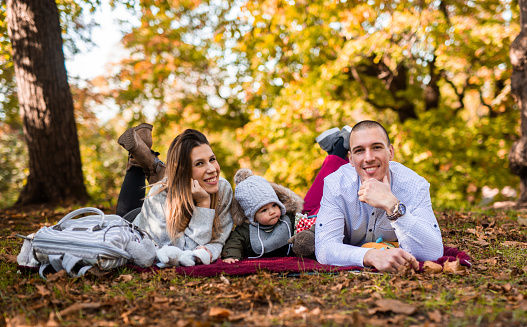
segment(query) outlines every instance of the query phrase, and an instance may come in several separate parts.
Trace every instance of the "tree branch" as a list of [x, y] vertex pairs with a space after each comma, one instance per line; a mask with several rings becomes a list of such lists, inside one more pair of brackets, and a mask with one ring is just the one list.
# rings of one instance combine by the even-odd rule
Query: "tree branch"
[[486, 103], [483, 97], [483, 93], [480, 88], [478, 91], [481, 104], [489, 109], [489, 112], [492, 112], [492, 106]]
[[[459, 107], [454, 109], [455, 114], [456, 113], [465, 107], [463, 102], [465, 94], [464, 91], [464, 87], [461, 92], [458, 92], [456, 85], [450, 80], [447, 77], [445, 72], [443, 71], [441, 71], [441, 75], [442, 75], [446, 83], [447, 83], [452, 86], [453, 89], [458, 98], [459, 103], [460, 103]], [[468, 84], [468, 78], [465, 83], [466, 84]]]
[[363, 100], [375, 107], [375, 108], [383, 110], [384, 109], [391, 108], [389, 107], [378, 104], [369, 97], [369, 92], [367, 88], [363, 82], [355, 66], [351, 65], [350, 66], [350, 71], [353, 77], [358, 83], [364, 95]]
[[448, 26], [451, 26], [450, 18], [449, 18], [447, 5], [446, 5], [445, 1], [440, 1], [439, 7], [441, 12], [444, 14], [446, 22], [447, 22]]

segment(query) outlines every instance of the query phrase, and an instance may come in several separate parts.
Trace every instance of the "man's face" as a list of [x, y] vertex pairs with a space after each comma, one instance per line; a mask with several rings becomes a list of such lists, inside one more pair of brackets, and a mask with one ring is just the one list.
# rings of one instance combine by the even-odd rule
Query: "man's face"
[[392, 145], [388, 145], [387, 137], [379, 126], [365, 129], [357, 131], [352, 131], [350, 138], [350, 162], [357, 172], [363, 182], [369, 179], [374, 178], [380, 181], [388, 174], [389, 168], [389, 161], [393, 159], [394, 155], [394, 150]]

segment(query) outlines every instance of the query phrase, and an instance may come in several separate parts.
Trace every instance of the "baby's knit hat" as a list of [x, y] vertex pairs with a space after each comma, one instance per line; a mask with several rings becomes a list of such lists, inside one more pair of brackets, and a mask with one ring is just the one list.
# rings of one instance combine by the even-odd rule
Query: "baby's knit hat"
[[238, 202], [245, 212], [245, 216], [249, 219], [250, 223], [254, 225], [254, 217], [256, 212], [265, 205], [272, 203], [277, 203], [281, 210], [281, 215], [285, 215], [286, 211], [285, 207], [279, 199], [275, 191], [267, 180], [260, 176], [253, 175], [238, 183], [235, 189], [235, 197]]

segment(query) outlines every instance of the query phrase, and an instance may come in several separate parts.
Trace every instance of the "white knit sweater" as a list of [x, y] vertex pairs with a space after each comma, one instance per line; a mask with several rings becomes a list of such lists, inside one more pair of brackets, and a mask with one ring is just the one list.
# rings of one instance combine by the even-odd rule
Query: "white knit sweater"
[[[214, 239], [212, 239], [212, 229], [215, 212], [214, 209], [195, 207], [194, 211], [188, 226], [182, 235], [175, 239], [174, 245], [183, 250], [193, 250], [199, 246], [205, 246], [212, 254], [212, 261], [217, 260], [220, 256], [223, 247], [232, 230], [233, 224], [230, 210], [233, 193], [230, 183], [225, 179], [220, 176], [218, 193], [219, 203], [220, 234]], [[135, 218], [134, 223], [140, 228], [148, 232], [154, 239], [160, 247], [172, 243], [166, 229], [166, 222], [165, 213], [167, 193], [165, 191], [155, 194], [159, 190], [160, 186], [156, 184], [150, 191], [144, 202], [141, 211]]]

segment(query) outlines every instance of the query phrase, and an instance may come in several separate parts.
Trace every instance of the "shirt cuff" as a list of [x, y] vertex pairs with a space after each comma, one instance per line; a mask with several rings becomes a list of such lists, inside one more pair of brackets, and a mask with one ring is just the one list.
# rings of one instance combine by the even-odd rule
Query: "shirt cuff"
[[411, 213], [407, 212], [407, 213], [400, 217], [396, 220], [392, 222], [391, 221], [391, 226], [396, 229], [408, 230], [410, 229], [417, 223], [418, 219], [416, 216]]

